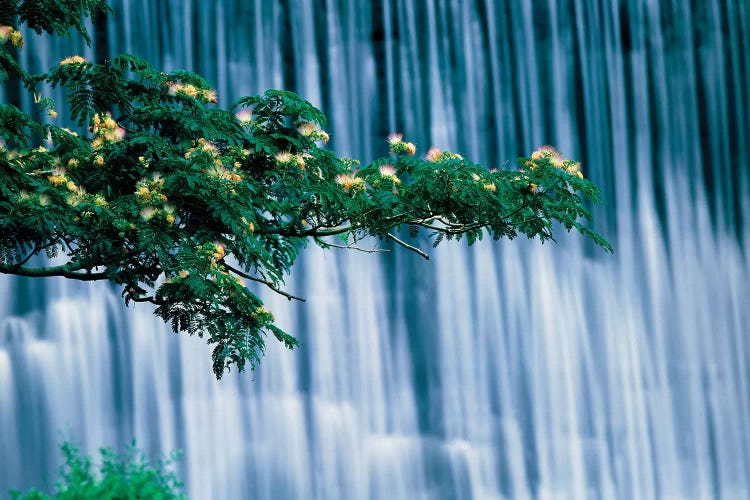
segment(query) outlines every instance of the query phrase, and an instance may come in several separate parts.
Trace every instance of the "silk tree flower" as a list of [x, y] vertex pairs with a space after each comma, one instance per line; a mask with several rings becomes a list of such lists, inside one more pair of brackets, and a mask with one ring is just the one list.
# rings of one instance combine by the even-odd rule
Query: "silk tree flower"
[[248, 109], [243, 109], [234, 114], [235, 116], [242, 126], [249, 124], [252, 120], [252, 110]]
[[8, 40], [13, 45], [19, 48], [23, 47], [23, 38], [20, 32], [14, 28], [10, 26], [0, 26], [0, 43], [6, 43]]
[[416, 152], [416, 147], [412, 142], [403, 142], [403, 134], [399, 133], [391, 133], [388, 137], [388, 142], [390, 145], [390, 152], [393, 154], [403, 154], [414, 155]]
[[386, 164], [379, 167], [379, 172], [382, 176], [387, 178], [396, 184], [400, 184], [401, 180], [398, 178], [396, 169], [393, 165]]
[[64, 66], [70, 64], [83, 64], [87, 62], [87, 60], [81, 56], [75, 55], [76, 56], [71, 56], [64, 59], [60, 61], [59, 65]]
[[440, 160], [442, 154], [440, 149], [436, 147], [432, 146], [427, 152], [426, 156], [426, 160], [432, 162], [436, 162]]

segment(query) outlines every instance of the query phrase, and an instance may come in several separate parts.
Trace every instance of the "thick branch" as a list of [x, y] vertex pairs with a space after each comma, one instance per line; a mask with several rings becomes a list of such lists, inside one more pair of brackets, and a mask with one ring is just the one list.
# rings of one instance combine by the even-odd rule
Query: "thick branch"
[[318, 227], [306, 230], [298, 230], [291, 228], [259, 229], [254, 234], [261, 235], [276, 235], [294, 237], [323, 236], [329, 236], [342, 234], [356, 228], [354, 226], [348, 225], [346, 226], [324, 227]]
[[90, 269], [86, 268], [80, 263], [68, 263], [60, 266], [38, 267], [26, 267], [18, 265], [14, 265], [0, 264], [0, 273], [31, 277], [48, 277], [57, 276], [84, 281], [91, 281], [107, 279], [106, 273], [93, 273]]

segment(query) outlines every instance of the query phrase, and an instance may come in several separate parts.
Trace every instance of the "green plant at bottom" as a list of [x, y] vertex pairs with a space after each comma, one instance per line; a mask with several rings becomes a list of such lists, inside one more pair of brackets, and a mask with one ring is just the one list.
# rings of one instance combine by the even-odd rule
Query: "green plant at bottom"
[[97, 472], [90, 457], [81, 454], [80, 450], [72, 443], [66, 442], [60, 447], [65, 461], [60, 473], [60, 478], [56, 484], [56, 492], [51, 496], [34, 489], [24, 493], [16, 491], [10, 493], [13, 500], [39, 500], [55, 498], [65, 500], [83, 500], [87, 499], [106, 500], [146, 499], [160, 500], [183, 499], [186, 497], [181, 493], [182, 485], [178, 480], [175, 473], [169, 469], [180, 454], [174, 453], [166, 460], [151, 461], [133, 443], [121, 454], [110, 448], [101, 448], [101, 464]]

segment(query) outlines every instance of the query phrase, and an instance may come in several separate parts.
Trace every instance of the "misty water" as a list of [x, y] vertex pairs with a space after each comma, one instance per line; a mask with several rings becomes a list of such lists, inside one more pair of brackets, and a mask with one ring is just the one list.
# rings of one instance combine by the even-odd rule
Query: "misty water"
[[[330, 119], [331, 148], [364, 161], [385, 153], [387, 132], [400, 131], [424, 153], [431, 146], [451, 149], [493, 168], [548, 143], [583, 162], [585, 175], [601, 186], [607, 204], [595, 210], [596, 226], [617, 248], [611, 257], [572, 234], [551, 245], [525, 240], [440, 245], [429, 262], [399, 248], [377, 255], [308, 248], [288, 280], [288, 290], [307, 299], [302, 305], [259, 289], [281, 326], [301, 339], [303, 346], [291, 353], [272, 342], [258, 370], [214, 380], [204, 340], [173, 335], [145, 303], [125, 309], [117, 289], [104, 284], [0, 277], [0, 489], [52, 486], [61, 459], [56, 446], [71, 437], [90, 453], [105, 445], [121, 446], [133, 440], [154, 456], [183, 449], [179, 471], [190, 497], [200, 499], [528, 499], [750, 498], [750, 256], [750, 3], [744, 0], [477, 0], [277, 1], [115, 0], [101, 51], [134, 53], [165, 69], [192, 68], [216, 85], [222, 105], [269, 88], [290, 88], [323, 109]], [[29, 34], [21, 58], [33, 70], [42, 70], [73, 54], [96, 57], [77, 37], [59, 39]], [[19, 103], [30, 110], [30, 95]]]

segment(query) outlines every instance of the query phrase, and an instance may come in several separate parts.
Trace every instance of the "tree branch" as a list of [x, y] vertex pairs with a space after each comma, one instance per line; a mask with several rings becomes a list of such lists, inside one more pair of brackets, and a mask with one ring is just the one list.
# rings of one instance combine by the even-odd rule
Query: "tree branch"
[[391, 250], [385, 249], [366, 249], [356, 246], [354, 243], [346, 245], [342, 245], [331, 243], [324, 241], [317, 237], [314, 239], [326, 248], [330, 247], [335, 248], [356, 250], [362, 252], [369, 253], [373, 253], [388, 252]]
[[93, 273], [90, 268], [85, 268], [82, 264], [71, 262], [60, 266], [40, 267], [25, 267], [18, 265], [14, 265], [0, 264], [0, 273], [7, 274], [31, 277], [46, 277], [59, 276], [82, 281], [91, 281], [107, 279], [107, 275], [103, 272], [97, 273]]
[[46, 247], [50, 246], [48, 245], [41, 247], [39, 247], [35, 245], [33, 250], [24, 258], [19, 262], [18, 262], [13, 266], [18, 266], [20, 267], [24, 265], [35, 255], [36, 255], [42, 250]]
[[408, 244], [402, 240], [390, 233], [386, 233], [386, 237], [398, 244], [409, 250], [413, 251], [427, 260], [429, 260], [429, 255], [424, 252], [418, 248]]
[[282, 290], [278, 288], [271, 282], [263, 279], [252, 276], [228, 264], [224, 260], [220, 260], [221, 264], [230, 271], [244, 278], [257, 282], [264, 284], [277, 293], [283, 296], [287, 297], [288, 300], [297, 300], [305, 303], [305, 299], [291, 294]]
[[318, 227], [301, 231], [290, 228], [260, 229], [255, 231], [255, 235], [276, 235], [294, 237], [323, 236], [330, 236], [344, 233], [356, 228], [356, 226], [348, 225], [346, 226], [324, 227]]
[[130, 296], [128, 299], [134, 302], [147, 303], [145, 302], [150, 303], [156, 305], [162, 305], [166, 302], [165, 301], [156, 299], [155, 297], [151, 296], [140, 297]]

